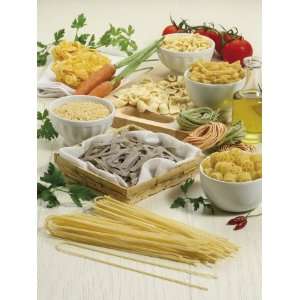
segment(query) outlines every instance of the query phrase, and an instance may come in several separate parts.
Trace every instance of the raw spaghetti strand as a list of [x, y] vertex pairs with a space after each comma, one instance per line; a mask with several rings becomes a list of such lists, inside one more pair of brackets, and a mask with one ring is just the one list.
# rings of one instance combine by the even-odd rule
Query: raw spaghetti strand
[[85, 249], [98, 253], [109, 255], [120, 258], [140, 263], [142, 263], [166, 269], [184, 273], [197, 276], [202, 277], [213, 279], [217, 279], [217, 276], [214, 275], [209, 273], [202, 272], [198, 272], [193, 270], [189, 270], [171, 266], [159, 263], [157, 263], [153, 261], [149, 261], [141, 259], [131, 257], [124, 255], [114, 253], [107, 251], [105, 251], [97, 247], [79, 244], [77, 243], [72, 243], [68, 242], [66, 243], [62, 243], [57, 246], [60, 247], [64, 245], [70, 245], [78, 248]]
[[232, 256], [238, 249], [235, 245], [225, 239], [161, 216], [155, 214], [139, 207], [117, 201], [107, 196], [96, 198], [96, 202], [91, 210], [85, 213], [81, 213], [55, 216], [49, 216], [46, 220], [46, 228], [51, 235], [75, 242], [98, 246], [166, 259], [189, 264], [201, 263], [206, 265], [215, 263], [219, 260]]
[[56, 245], [56, 250], [63, 253], [87, 259], [97, 262], [101, 263], [122, 269], [135, 272], [144, 275], [149, 276], [163, 280], [171, 282], [190, 287], [196, 288], [198, 289], [207, 291], [208, 289], [204, 287], [197, 285], [192, 284], [172, 278], [159, 275], [132, 268], [115, 263], [104, 260], [86, 255], [82, 253], [79, 253], [75, 251], [65, 249], [60, 246], [62, 245]]
[[197, 128], [193, 131], [186, 137], [184, 141], [194, 145], [201, 149], [202, 150], [206, 150], [213, 147], [214, 146], [223, 139], [226, 134], [227, 130], [227, 129], [226, 125], [220, 122], [212, 122], [205, 124]]

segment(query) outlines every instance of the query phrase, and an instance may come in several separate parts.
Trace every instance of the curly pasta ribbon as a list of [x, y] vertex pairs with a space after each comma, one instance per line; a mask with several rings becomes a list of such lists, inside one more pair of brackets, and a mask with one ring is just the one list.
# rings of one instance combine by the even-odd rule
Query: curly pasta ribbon
[[222, 140], [226, 134], [227, 130], [227, 128], [225, 124], [218, 122], [212, 122], [205, 124], [197, 128], [193, 131], [186, 137], [184, 141], [194, 145], [201, 149], [202, 150], [206, 150], [215, 146], [218, 142]]

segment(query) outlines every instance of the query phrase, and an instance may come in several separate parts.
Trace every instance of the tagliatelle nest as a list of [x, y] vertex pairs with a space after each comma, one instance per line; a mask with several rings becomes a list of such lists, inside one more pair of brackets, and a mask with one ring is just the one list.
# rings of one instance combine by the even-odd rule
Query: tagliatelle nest
[[73, 88], [76, 88], [81, 82], [85, 80], [93, 73], [99, 69], [106, 64], [110, 63], [109, 58], [103, 55], [96, 50], [88, 48], [78, 42], [74, 42], [62, 41], [57, 46], [53, 48], [52, 53], [53, 59], [54, 57], [54, 62], [52, 66], [52, 70], [56, 76], [56, 80], [64, 83]]

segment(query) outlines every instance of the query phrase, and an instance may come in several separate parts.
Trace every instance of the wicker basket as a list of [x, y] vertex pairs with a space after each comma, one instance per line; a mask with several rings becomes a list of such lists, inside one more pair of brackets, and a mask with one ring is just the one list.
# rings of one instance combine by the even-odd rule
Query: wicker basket
[[[193, 176], [199, 171], [199, 165], [202, 159], [201, 156], [180, 165], [176, 167], [164, 174], [153, 178], [151, 180], [129, 187], [123, 187], [115, 183], [110, 182], [91, 171], [85, 170], [73, 164], [69, 161], [63, 158], [58, 153], [54, 153], [54, 161], [63, 173], [66, 176], [72, 179], [97, 191], [110, 195], [119, 200], [134, 203], [146, 198], [161, 191], [176, 185]], [[123, 130], [143, 130], [145, 129], [134, 125], [129, 125], [118, 129], [115, 131], [119, 132]]]

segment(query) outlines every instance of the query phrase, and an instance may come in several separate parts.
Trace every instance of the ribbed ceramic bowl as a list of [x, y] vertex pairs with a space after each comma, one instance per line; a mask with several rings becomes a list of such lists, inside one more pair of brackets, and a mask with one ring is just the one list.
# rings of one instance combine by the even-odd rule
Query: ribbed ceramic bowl
[[213, 202], [215, 206], [225, 211], [234, 212], [244, 212], [249, 211], [257, 207], [261, 203], [262, 191], [262, 178], [251, 181], [243, 182], [226, 182], [217, 180], [210, 177], [206, 175], [203, 171], [202, 165], [200, 165], [200, 178], [203, 189], [205, 193], [209, 200]]
[[[158, 48], [158, 55], [162, 63], [172, 71], [178, 74], [183, 74], [188, 68], [191, 64], [198, 60], [210, 61], [214, 53], [215, 45], [214, 41], [207, 37], [203, 36], [204, 39], [208, 40], [211, 46], [210, 48], [204, 49], [199, 50], [191, 52], [181, 52], [173, 50], [162, 48]], [[169, 34], [168, 37], [173, 37], [186, 35], [187, 36], [192, 35], [189, 33], [176, 33], [172, 34]]]
[[[69, 96], [63, 97], [53, 101], [48, 107], [49, 115], [51, 121], [55, 129], [64, 139], [65, 144], [69, 146], [74, 145], [81, 142], [86, 139], [99, 134], [105, 133], [112, 124], [115, 113], [115, 108], [111, 101], [93, 96], [81, 95], [73, 95]], [[104, 105], [109, 109], [110, 113], [107, 117], [95, 120], [89, 121], [77, 121], [65, 119], [59, 116], [54, 113], [54, 109], [66, 103], [70, 103], [71, 102], [89, 102], [100, 103]]]
[[243, 88], [245, 84], [246, 78], [240, 80], [232, 83], [224, 84], [212, 84], [202, 83], [194, 81], [189, 78], [189, 74], [190, 70], [186, 70], [184, 74], [184, 79], [188, 95], [193, 102], [197, 106], [207, 106], [213, 108], [215, 108], [222, 104], [225, 99], [231, 99], [234, 93]]

